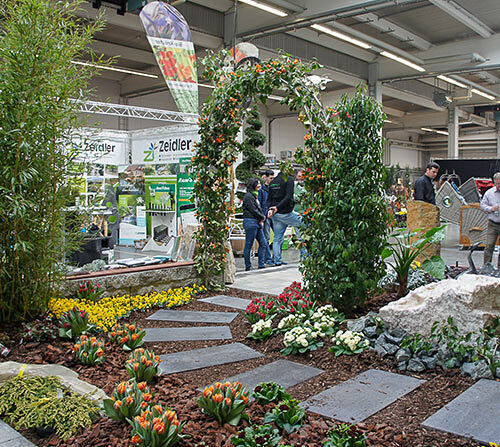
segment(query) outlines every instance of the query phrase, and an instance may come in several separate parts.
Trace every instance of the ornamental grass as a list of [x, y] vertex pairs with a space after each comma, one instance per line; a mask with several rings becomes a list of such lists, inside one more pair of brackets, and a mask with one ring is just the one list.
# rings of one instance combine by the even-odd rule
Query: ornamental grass
[[138, 295], [134, 296], [128, 295], [107, 297], [103, 298], [97, 302], [72, 298], [52, 298], [49, 303], [50, 312], [57, 318], [77, 306], [79, 310], [87, 312], [89, 323], [106, 332], [116, 325], [119, 319], [126, 318], [132, 311], [145, 310], [155, 307], [160, 307], [169, 308], [189, 303], [196, 294], [206, 291], [206, 287], [195, 285], [188, 287], [183, 287], [160, 292], [154, 292], [144, 295]]

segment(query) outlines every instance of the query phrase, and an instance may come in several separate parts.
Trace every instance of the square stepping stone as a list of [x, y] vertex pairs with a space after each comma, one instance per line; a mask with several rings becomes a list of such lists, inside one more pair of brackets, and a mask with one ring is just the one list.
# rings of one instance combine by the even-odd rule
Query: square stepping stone
[[181, 341], [204, 340], [231, 339], [232, 335], [229, 326], [206, 326], [204, 327], [190, 327], [168, 328], [147, 328], [144, 340], [146, 342], [158, 342]]
[[238, 314], [234, 312], [213, 312], [191, 311], [167, 310], [160, 310], [147, 318], [147, 320], [155, 320], [179, 322], [206, 323], [216, 323], [227, 324], [231, 323]]
[[10, 441], [15, 439], [20, 438], [24, 439], [21, 434], [11, 427], [6, 423], [1, 420], [0, 421], [0, 445], [3, 445], [4, 442]]
[[309, 411], [347, 423], [358, 423], [379, 411], [419, 386], [426, 381], [403, 375], [380, 370], [371, 369], [353, 378], [320, 393], [308, 399], [304, 404]]
[[474, 439], [474, 440], [485, 444], [500, 442], [500, 382], [486, 379], [481, 379], [438, 411], [428, 418], [421, 424], [425, 427], [435, 429]]
[[323, 372], [323, 370], [283, 359], [264, 365], [258, 367], [249, 371], [222, 380], [231, 382], [238, 381], [243, 384], [248, 391], [252, 392], [257, 385], [263, 382], [275, 382], [282, 386], [286, 389], [311, 378]]
[[235, 308], [241, 310], [246, 310], [247, 306], [251, 303], [251, 300], [235, 297], [224, 295], [219, 295], [211, 297], [200, 299], [199, 301], [227, 307]]
[[169, 374], [192, 370], [200, 369], [206, 367], [247, 360], [264, 356], [262, 354], [241, 343], [233, 343], [224, 345], [188, 351], [179, 352], [159, 356], [163, 361], [161, 364], [162, 374]]

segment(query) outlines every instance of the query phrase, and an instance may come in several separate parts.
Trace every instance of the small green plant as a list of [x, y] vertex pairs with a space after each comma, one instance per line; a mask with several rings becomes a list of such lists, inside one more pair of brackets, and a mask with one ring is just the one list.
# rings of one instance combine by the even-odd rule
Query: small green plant
[[473, 333], [468, 333], [464, 335], [460, 335], [457, 327], [454, 322], [452, 317], [450, 315], [446, 322], [434, 322], [434, 323], [431, 329], [431, 340], [435, 341], [437, 344], [444, 345], [451, 351], [452, 357], [446, 360], [445, 364], [449, 369], [457, 366], [473, 357], [475, 352], [475, 347], [473, 343]]
[[418, 333], [415, 333], [404, 338], [401, 343], [401, 348], [409, 349], [411, 353], [417, 355], [421, 353], [429, 353], [432, 348], [432, 344], [422, 335]]
[[329, 350], [337, 356], [339, 356], [343, 354], [348, 355], [353, 355], [358, 354], [369, 348], [369, 341], [365, 338], [363, 334], [358, 332], [346, 331], [339, 330], [332, 339], [333, 345]]
[[328, 439], [323, 442], [323, 447], [366, 447], [366, 438], [362, 432], [361, 432], [353, 425], [342, 423], [338, 424], [328, 432]]
[[[424, 252], [429, 245], [441, 241], [445, 236], [446, 225], [432, 228], [422, 235], [420, 229], [410, 232], [405, 229], [397, 229], [391, 236], [394, 242], [390, 243], [388, 242], [381, 255], [384, 261], [392, 255], [394, 260], [392, 262], [386, 261], [396, 272], [398, 283], [397, 297], [404, 296], [407, 291], [408, 277], [411, 266], [419, 255]], [[422, 269], [437, 279], [443, 279], [445, 271], [445, 264], [440, 256], [436, 255], [422, 263]], [[412, 242], [417, 237], [419, 238]]]
[[130, 378], [133, 378], [140, 382], [144, 381], [149, 382], [156, 376], [161, 374], [161, 369], [159, 366], [162, 361], [159, 356], [154, 354], [154, 352], [143, 348], [138, 348], [133, 351], [126, 362], [125, 367]]
[[103, 400], [102, 407], [105, 412], [111, 419], [124, 422], [127, 419], [131, 420], [143, 410], [147, 409], [152, 398], [152, 395], [147, 386], [146, 382], [141, 382], [137, 383], [134, 379], [129, 381], [120, 383], [115, 389], [110, 399]]
[[324, 335], [321, 331], [315, 330], [310, 326], [303, 325], [303, 327], [295, 326], [284, 334], [283, 342], [286, 347], [280, 351], [282, 355], [301, 354], [309, 351], [313, 351], [324, 345], [320, 337]]
[[104, 342], [93, 337], [88, 337], [85, 335], [81, 335], [77, 342], [73, 347], [73, 351], [78, 359], [85, 365], [94, 365], [104, 363], [105, 359], [104, 354]]
[[304, 408], [300, 406], [298, 400], [291, 398], [286, 398], [279, 402], [273, 410], [265, 415], [264, 420], [265, 423], [275, 423], [278, 428], [283, 431], [290, 434], [299, 429], [303, 425], [306, 415]]
[[273, 402], [278, 402], [285, 399], [289, 399], [291, 396], [285, 392], [284, 388], [280, 385], [274, 382], [265, 382], [256, 386], [253, 391], [252, 396], [255, 402], [263, 406]]
[[247, 336], [247, 338], [253, 339], [257, 341], [262, 341], [266, 340], [273, 334], [272, 319], [266, 319], [268, 320], [261, 319], [252, 325], [252, 330]]
[[279, 431], [268, 424], [259, 426], [254, 425], [241, 430], [236, 437], [232, 437], [231, 440], [234, 445], [244, 447], [275, 447], [279, 445], [281, 438]]
[[484, 328], [480, 333], [479, 337], [476, 340], [476, 357], [485, 360], [493, 376], [496, 376], [497, 369], [500, 368], [500, 357], [498, 353], [500, 349], [500, 339], [496, 336], [500, 327], [500, 317], [496, 317], [489, 326]]
[[104, 292], [103, 291], [99, 283], [93, 284], [91, 280], [86, 280], [80, 283], [79, 282], [78, 290], [76, 294], [76, 298], [80, 300], [98, 301]]
[[22, 336], [21, 343], [34, 341], [38, 342], [42, 341], [53, 340], [57, 338], [58, 331], [58, 327], [55, 322], [52, 316], [47, 312], [45, 315], [38, 319], [22, 324], [23, 330]]
[[175, 411], [168, 409], [163, 409], [161, 405], [153, 405], [149, 410], [144, 410], [141, 414], [128, 421], [132, 427], [132, 443], [139, 444], [150, 447], [171, 447], [177, 444], [182, 437], [181, 432], [185, 424], [179, 422]]
[[242, 418], [248, 419], [248, 415], [244, 413], [249, 401], [248, 394], [244, 387], [238, 382], [231, 383], [229, 382], [222, 383], [218, 382], [205, 388], [201, 396], [197, 401], [203, 413], [210, 417], [215, 418], [221, 427], [226, 422], [234, 426], [238, 425]]
[[83, 310], [81, 310], [76, 306], [70, 310], [62, 315], [59, 320], [60, 327], [59, 332], [59, 336], [62, 338], [70, 338], [75, 339], [81, 335], [86, 333], [94, 327], [88, 324], [88, 314]]
[[57, 377], [16, 377], [6, 382], [0, 389], [0, 417], [17, 429], [23, 428], [46, 427], [51, 427], [61, 439], [65, 440], [74, 435], [82, 428], [89, 427], [98, 416], [98, 408], [88, 397], [73, 393], [63, 387]]

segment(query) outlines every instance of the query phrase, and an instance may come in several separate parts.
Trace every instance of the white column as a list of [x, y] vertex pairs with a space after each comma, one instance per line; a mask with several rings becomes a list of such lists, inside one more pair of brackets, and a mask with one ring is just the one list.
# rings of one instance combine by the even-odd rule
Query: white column
[[382, 83], [379, 79], [379, 63], [370, 63], [368, 67], [368, 79], [369, 95], [377, 100], [382, 105]]
[[452, 105], [450, 105], [448, 109], [448, 159], [459, 159], [459, 125], [458, 108]]
[[500, 158], [500, 122], [497, 122], [496, 128], [497, 132], [497, 158]]

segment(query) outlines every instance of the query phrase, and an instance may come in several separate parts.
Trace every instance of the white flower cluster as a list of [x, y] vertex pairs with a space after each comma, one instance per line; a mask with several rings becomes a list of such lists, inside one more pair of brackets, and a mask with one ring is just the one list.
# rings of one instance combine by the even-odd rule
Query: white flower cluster
[[281, 319], [278, 325], [278, 330], [289, 328], [296, 326], [301, 323], [302, 319], [302, 314], [291, 314]]
[[315, 340], [320, 336], [320, 332], [316, 331], [310, 326], [299, 327], [299, 326], [294, 327], [285, 333], [283, 342], [286, 347], [294, 343], [298, 344], [304, 347], [309, 346], [309, 342]]
[[337, 314], [337, 310], [330, 305], [326, 305], [321, 307], [312, 315], [311, 319], [313, 323], [314, 328], [318, 329], [322, 331], [326, 331], [330, 328], [335, 327], [337, 321], [335, 317]]
[[252, 325], [252, 334], [261, 333], [267, 329], [271, 329], [272, 324], [272, 320], [271, 319], [265, 320], [262, 319]]
[[358, 332], [348, 331], [343, 332], [342, 330], [339, 330], [331, 340], [337, 345], [343, 344], [343, 345], [348, 347], [351, 351], [355, 351], [358, 347], [361, 348], [367, 347], [368, 341], [362, 334]]

